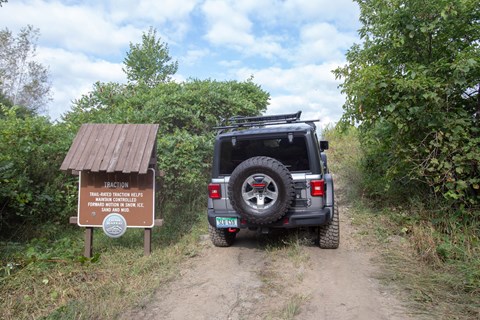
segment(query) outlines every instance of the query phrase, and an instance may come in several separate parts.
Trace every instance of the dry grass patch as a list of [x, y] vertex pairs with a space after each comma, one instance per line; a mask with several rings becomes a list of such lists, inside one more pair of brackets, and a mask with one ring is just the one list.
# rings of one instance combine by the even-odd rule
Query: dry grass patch
[[158, 243], [162, 237], [158, 229], [154, 231], [153, 251], [150, 257], [143, 256], [143, 230], [129, 230], [120, 241], [116, 241], [103, 235], [100, 230], [95, 230], [94, 243], [94, 252], [100, 253], [99, 261], [95, 263], [87, 262], [83, 264], [79, 262], [49, 263], [41, 266], [37, 263], [32, 263], [15, 273], [3, 279], [0, 285], [1, 298], [0, 303], [1, 319], [36, 319], [40, 318], [51, 319], [109, 319], [116, 318], [125, 311], [139, 304], [152, 294], [159, 285], [176, 277], [178, 265], [201, 250], [199, 243], [200, 235], [206, 233], [206, 222], [202, 219], [190, 232], [171, 245]]

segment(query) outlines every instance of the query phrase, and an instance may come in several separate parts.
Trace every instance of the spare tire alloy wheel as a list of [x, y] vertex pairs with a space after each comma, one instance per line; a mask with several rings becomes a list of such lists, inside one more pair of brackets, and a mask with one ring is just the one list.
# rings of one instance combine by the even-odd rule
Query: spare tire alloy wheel
[[247, 205], [258, 211], [267, 209], [274, 205], [278, 198], [278, 186], [270, 176], [263, 174], [254, 174], [246, 179], [242, 186], [242, 197]]
[[232, 207], [244, 218], [253, 223], [264, 224], [276, 221], [285, 215], [291, 204], [295, 193], [292, 176], [287, 168], [280, 162], [272, 158], [266, 157], [254, 157], [244, 161], [233, 171], [229, 181], [228, 190], [228, 194]]

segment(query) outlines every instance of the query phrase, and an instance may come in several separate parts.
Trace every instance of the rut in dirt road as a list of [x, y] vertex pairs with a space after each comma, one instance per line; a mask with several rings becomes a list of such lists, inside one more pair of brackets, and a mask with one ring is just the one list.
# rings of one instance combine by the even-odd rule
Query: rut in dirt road
[[[378, 268], [370, 261], [374, 254], [361, 247], [353, 237], [355, 231], [349, 222], [347, 210], [341, 208], [341, 221], [342, 235], [340, 248], [336, 250], [322, 250], [305, 241], [291, 240], [292, 236], [273, 237], [259, 236], [252, 232], [241, 231], [234, 246], [227, 248], [215, 248], [206, 240], [200, 255], [188, 261], [181, 269], [176, 279], [158, 290], [154, 297], [144, 308], [133, 310], [124, 318], [163, 319], [326, 319], [413, 319], [394, 296], [383, 288], [374, 277]], [[286, 246], [283, 242], [289, 242]]]

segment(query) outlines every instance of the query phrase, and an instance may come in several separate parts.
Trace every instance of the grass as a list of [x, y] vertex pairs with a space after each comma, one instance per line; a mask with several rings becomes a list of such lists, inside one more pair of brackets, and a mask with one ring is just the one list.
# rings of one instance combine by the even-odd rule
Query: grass
[[302, 249], [306, 245], [312, 245], [313, 241], [311, 235], [307, 234], [301, 230], [288, 230], [284, 233], [288, 234], [282, 234], [281, 238], [270, 237], [264, 245], [266, 251], [272, 258], [276, 255], [281, 255], [286, 256], [291, 263], [296, 267], [300, 266], [307, 263], [309, 259], [308, 254]]
[[390, 202], [386, 199], [373, 201], [364, 193], [361, 163], [362, 154], [356, 130], [352, 128], [342, 133], [333, 128], [327, 128], [325, 135], [330, 142], [329, 161], [331, 170], [340, 176], [347, 199], [352, 206], [350, 211], [353, 224], [360, 230], [357, 235], [363, 242], [368, 241], [370, 245], [376, 244], [382, 257], [379, 263], [383, 265], [383, 272], [379, 277], [384, 281], [395, 284], [403, 290], [406, 301], [411, 307], [412, 313], [426, 314], [435, 319], [480, 319], [480, 225], [478, 212], [468, 216], [463, 212], [454, 212], [449, 208], [444, 208], [431, 204], [429, 199], [410, 199], [399, 206], [397, 202]]
[[267, 316], [266, 319], [272, 319], [291, 320], [295, 319], [296, 316], [300, 314], [301, 308], [309, 299], [309, 297], [305, 295], [295, 294], [288, 298], [283, 308], [276, 312], [272, 315]]
[[[94, 230], [94, 253], [100, 254], [97, 262], [66, 259], [31, 260], [18, 270], [11, 270], [9, 276], [5, 271], [0, 283], [0, 314], [2, 319], [109, 319], [118, 317], [123, 312], [135, 306], [141, 307], [158, 286], [176, 277], [179, 263], [196, 255], [199, 249], [199, 237], [207, 232], [203, 209], [203, 197], [181, 208], [169, 207], [163, 217], [165, 221], [164, 227], [154, 229], [152, 242], [153, 252], [149, 257], [143, 256], [143, 230], [130, 229], [120, 239], [112, 239], [105, 236], [99, 228]], [[72, 229], [68, 234], [77, 256], [83, 252], [82, 230]], [[6, 265], [5, 261], [14, 259], [15, 255], [10, 254], [12, 245], [6, 243], [2, 248], [2, 266]], [[24, 251], [23, 258], [30, 248], [26, 247]], [[16, 250], [22, 247], [17, 243]]]
[[[435, 251], [436, 242], [433, 238], [432, 231], [428, 225], [421, 223], [412, 226], [398, 223], [394, 217], [398, 212], [388, 212], [366, 207], [362, 202], [355, 204], [349, 212], [355, 221], [362, 221], [356, 224], [363, 242], [368, 237], [374, 238], [373, 242], [378, 244], [377, 250], [381, 253], [381, 258], [378, 262], [382, 267], [382, 272], [377, 276], [384, 282], [396, 284], [397, 287], [402, 288], [408, 303], [411, 307], [412, 313], [426, 314], [436, 319], [480, 319], [480, 289], [477, 285], [469, 284], [468, 274], [478, 272], [480, 265], [467, 261], [446, 262], [440, 259]], [[462, 266], [465, 270], [461, 271]]]
[[[302, 231], [294, 230], [278, 234], [278, 237], [270, 235], [266, 238], [260, 244], [267, 256], [266, 261], [266, 265], [257, 273], [262, 282], [261, 291], [269, 296], [275, 296], [276, 302], [274, 310], [266, 310], [266, 314], [262, 317], [265, 319], [280, 319], [289, 320], [300, 314], [301, 308], [309, 299], [309, 297], [295, 292], [291, 292], [292, 283], [301, 283], [303, 280], [305, 267], [309, 262], [310, 258], [308, 254], [305, 250], [305, 246], [312, 245], [311, 235], [306, 234]], [[295, 270], [295, 272], [288, 272], [286, 273], [282, 270]], [[285, 264], [291, 264], [292, 268], [286, 267]]]

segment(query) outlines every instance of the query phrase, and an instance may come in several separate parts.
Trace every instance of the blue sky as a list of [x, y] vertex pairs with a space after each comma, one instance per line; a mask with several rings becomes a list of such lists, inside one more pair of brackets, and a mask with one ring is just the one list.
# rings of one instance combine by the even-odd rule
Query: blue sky
[[272, 95], [267, 114], [288, 113], [303, 110], [303, 118], [320, 118], [322, 125], [336, 121], [340, 118], [344, 101], [331, 70], [345, 64], [345, 53], [352, 44], [359, 41], [357, 31], [360, 26], [358, 19], [359, 13], [357, 4], [350, 0], [158, 0], [100, 0], [96, 1], [54, 0], [9, 0], [0, 10], [0, 28], [7, 28], [15, 32], [28, 24], [40, 29], [41, 35], [38, 44], [36, 59], [49, 67], [54, 99], [47, 108], [48, 115], [54, 120], [72, 107], [71, 101], [88, 92], [96, 81], [126, 82], [126, 78], [122, 70], [122, 63], [130, 43], [140, 43], [142, 34], [152, 26], [169, 46], [171, 56], [179, 62], [179, 69], [174, 81], [184, 81], [188, 78], [243, 81], [253, 75], [255, 82]]

